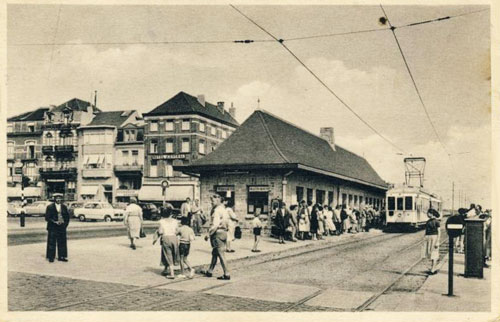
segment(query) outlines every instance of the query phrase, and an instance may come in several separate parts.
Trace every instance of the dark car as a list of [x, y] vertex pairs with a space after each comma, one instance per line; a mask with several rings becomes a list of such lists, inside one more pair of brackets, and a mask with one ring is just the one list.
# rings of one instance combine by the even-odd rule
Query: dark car
[[151, 203], [139, 203], [138, 205], [140, 206], [143, 212], [143, 219], [148, 220], [159, 220], [161, 217], [158, 209], [155, 204]]

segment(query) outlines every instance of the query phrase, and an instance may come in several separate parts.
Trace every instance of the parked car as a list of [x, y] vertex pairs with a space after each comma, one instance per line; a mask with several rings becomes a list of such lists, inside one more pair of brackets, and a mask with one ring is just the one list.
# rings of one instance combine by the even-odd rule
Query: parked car
[[84, 202], [74, 201], [72, 202], [70, 202], [66, 203], [70, 217], [78, 218], [75, 216], [74, 211], [76, 208], [82, 208], [84, 204]]
[[19, 201], [11, 201], [13, 202], [9, 202], [7, 206], [7, 215], [10, 216], [15, 217], [20, 215], [22, 207], [21, 206], [21, 202]]
[[25, 210], [25, 214], [28, 216], [45, 216], [45, 213], [48, 205], [52, 204], [51, 203], [50, 201], [37, 201], [33, 203], [25, 206], [24, 208]]
[[125, 210], [127, 206], [127, 203], [119, 202], [112, 204], [113, 208], [118, 209]]
[[161, 218], [159, 209], [157, 208], [155, 204], [151, 203], [139, 203], [138, 205], [142, 208], [143, 214], [143, 219], [148, 220], [158, 220]]
[[82, 208], [74, 208], [74, 214], [80, 221], [93, 220], [103, 220], [107, 222], [110, 222], [114, 220], [123, 220], [124, 212], [123, 210], [113, 208], [112, 205], [106, 202], [86, 202]]

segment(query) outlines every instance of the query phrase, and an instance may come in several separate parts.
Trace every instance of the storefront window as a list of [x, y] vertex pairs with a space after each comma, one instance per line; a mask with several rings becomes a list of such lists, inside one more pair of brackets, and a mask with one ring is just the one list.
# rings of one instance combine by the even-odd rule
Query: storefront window
[[347, 195], [345, 194], [346, 193], [342, 194], [342, 205], [345, 205], [347, 200], [346, 201]]
[[220, 186], [215, 186], [214, 189], [217, 194], [224, 198], [229, 198], [228, 202], [228, 206], [230, 207], [234, 206], [235, 202], [235, 189], [234, 185], [222, 185]]
[[321, 205], [323, 205], [325, 200], [325, 191], [323, 190], [316, 190], [316, 202]]
[[328, 205], [331, 206], [333, 205], [334, 193], [333, 191], [328, 191]]
[[354, 205], [357, 206], [358, 206], [358, 197], [356, 194], [354, 197]]
[[313, 189], [307, 188], [307, 201], [308, 203], [313, 201]]
[[269, 214], [269, 188], [266, 186], [248, 186], [248, 196], [247, 200], [248, 206], [248, 214], [254, 214], [257, 209], [261, 209], [262, 214]]
[[296, 189], [297, 203], [300, 203], [304, 198], [304, 188], [302, 187], [297, 186]]
[[353, 201], [353, 197], [350, 193], [348, 196], [348, 205], [351, 206], [352, 206]]

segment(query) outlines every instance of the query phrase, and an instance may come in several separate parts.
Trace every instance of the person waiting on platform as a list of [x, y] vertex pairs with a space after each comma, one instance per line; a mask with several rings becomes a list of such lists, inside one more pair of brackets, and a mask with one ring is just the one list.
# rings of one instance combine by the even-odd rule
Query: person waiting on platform
[[308, 219], [309, 221], [308, 215], [308, 211], [307, 209], [305, 200], [302, 200], [299, 207], [298, 213], [299, 225], [298, 223], [299, 229], [299, 235], [301, 240], [305, 240], [307, 235], [309, 234], [309, 230]]
[[324, 209], [324, 213], [327, 235], [334, 235], [336, 232], [336, 228], [333, 219], [334, 215], [332, 207], [325, 205]]
[[279, 239], [279, 244], [283, 244], [285, 243], [284, 238], [287, 226], [285, 220], [286, 211], [284, 202], [279, 202], [279, 207], [276, 213], [276, 215], [274, 219], [274, 224], [276, 227], [276, 232]]
[[259, 218], [261, 213], [260, 208], [257, 208], [255, 212], [254, 219], [252, 220], [252, 224], [254, 239], [254, 244], [252, 250], [252, 252], [260, 252], [259, 248], [258, 250], [258, 245], [261, 237], [262, 223]]
[[238, 222], [238, 218], [234, 212], [232, 207], [228, 205], [229, 199], [225, 198], [223, 202], [226, 212], [226, 219], [225, 219], [228, 223], [228, 230], [226, 244], [226, 252], [235, 252], [231, 245], [232, 243], [235, 239], [235, 229], [236, 225]]
[[440, 223], [438, 219], [440, 215], [435, 209], [430, 208], [427, 213], [429, 219], [426, 223], [425, 228], [425, 241], [424, 245], [425, 249], [425, 257], [433, 262], [429, 272], [430, 275], [433, 275], [437, 273], [437, 262], [439, 258], [439, 251], [440, 229]]
[[318, 232], [318, 222], [319, 210], [318, 205], [314, 205], [314, 206], [312, 209], [310, 218], [310, 231], [312, 238], [314, 241], [318, 240], [317, 236]]

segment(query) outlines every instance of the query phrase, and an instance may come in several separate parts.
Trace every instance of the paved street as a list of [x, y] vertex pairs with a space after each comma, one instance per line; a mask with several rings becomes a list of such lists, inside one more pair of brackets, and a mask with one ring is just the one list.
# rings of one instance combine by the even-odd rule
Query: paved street
[[[328, 238], [328, 240], [297, 248], [300, 243], [272, 244], [272, 240], [268, 241], [273, 250], [262, 261], [255, 257], [241, 257], [247, 250], [244, 238], [236, 248], [240, 258], [232, 261], [231, 281], [220, 281], [198, 275], [192, 280], [167, 280], [158, 275], [160, 269], [154, 269], [140, 258], [122, 259], [121, 264], [144, 266], [136, 269], [117, 266], [110, 270], [105, 262], [99, 270], [88, 264], [99, 265], [91, 258], [77, 259], [78, 250], [74, 250], [70, 263], [56, 263], [51, 266], [45, 261], [36, 264], [38, 270], [29, 270], [26, 265], [18, 265], [12, 259], [18, 256], [27, 256], [27, 248], [43, 250], [43, 244], [9, 247], [9, 310], [49, 310], [53, 309], [86, 311], [121, 310], [181, 311], [186, 310], [263, 311], [352, 311], [377, 294], [398, 277], [402, 272], [419, 259], [423, 232], [386, 234], [373, 231], [369, 233]], [[419, 289], [427, 279], [426, 266], [422, 264], [417, 266], [393, 288], [392, 292], [412, 292]], [[110, 243], [118, 242], [116, 238], [96, 239]], [[209, 260], [208, 250], [203, 260], [193, 264], [198, 265]], [[95, 248], [91, 248], [97, 258], [104, 256]], [[280, 254], [275, 251], [281, 246], [286, 246]], [[116, 252], [118, 256], [128, 250], [122, 245], [123, 251]], [[88, 243], [93, 240], [74, 241], [74, 243]], [[149, 259], [144, 247], [142, 254]], [[392, 310], [385, 304], [384, 311]], [[115, 264], [116, 260], [110, 258], [110, 262]], [[214, 277], [222, 273], [217, 270]]]

